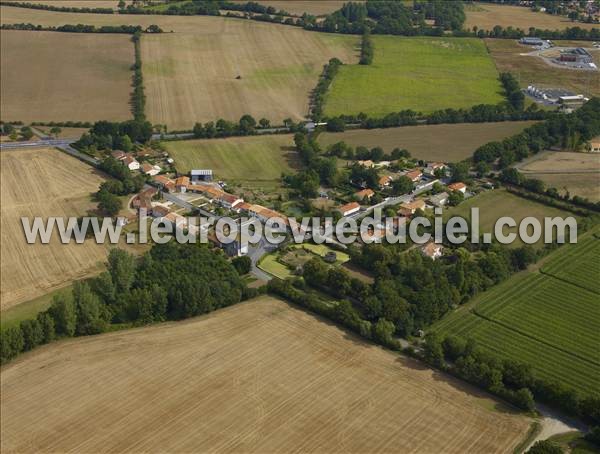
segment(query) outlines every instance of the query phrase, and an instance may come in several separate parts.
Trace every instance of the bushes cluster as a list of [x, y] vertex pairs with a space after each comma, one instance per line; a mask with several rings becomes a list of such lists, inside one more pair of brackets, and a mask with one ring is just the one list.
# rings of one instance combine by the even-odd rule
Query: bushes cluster
[[331, 83], [338, 72], [342, 62], [336, 58], [332, 58], [324, 67], [324, 69], [318, 83], [311, 96], [311, 116], [314, 121], [319, 121], [323, 115], [323, 104], [326, 93]]
[[[138, 261], [131, 255], [122, 250], [112, 249], [108, 258], [107, 271], [92, 279], [74, 283], [72, 293], [55, 296], [50, 308], [31, 320], [24, 320], [20, 325], [2, 330], [0, 340], [0, 361], [4, 363], [12, 359], [22, 352], [27, 351], [58, 338], [98, 334], [108, 330], [111, 324], [122, 324], [138, 326], [165, 320], [178, 320], [202, 314], [240, 302], [244, 293], [245, 286], [236, 270], [224, 257], [209, 250], [204, 244], [180, 244], [172, 241], [161, 245], [156, 245]], [[246, 293], [252, 297], [260, 291]]]
[[502, 84], [505, 91], [505, 95], [509, 103], [515, 111], [522, 111], [524, 107], [525, 96], [523, 93], [517, 80], [512, 74], [506, 72], [500, 74], [500, 80]]
[[83, 135], [77, 142], [73, 143], [74, 147], [80, 150], [114, 150], [119, 149], [126, 152], [131, 151], [133, 142], [146, 143], [152, 136], [152, 125], [147, 121], [129, 120], [121, 123], [117, 122], [99, 121], [93, 124], [89, 132]]

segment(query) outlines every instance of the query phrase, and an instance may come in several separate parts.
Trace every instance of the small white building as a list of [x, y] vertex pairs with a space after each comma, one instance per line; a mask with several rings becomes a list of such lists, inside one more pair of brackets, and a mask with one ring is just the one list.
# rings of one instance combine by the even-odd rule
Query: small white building
[[136, 159], [131, 156], [127, 156], [122, 159], [123, 164], [128, 167], [128, 169], [132, 171], [135, 170], [139, 170], [140, 168], [140, 164]]
[[443, 193], [436, 194], [430, 197], [429, 200], [434, 206], [439, 207], [446, 205], [448, 201], [449, 195], [447, 192], [441, 192]]

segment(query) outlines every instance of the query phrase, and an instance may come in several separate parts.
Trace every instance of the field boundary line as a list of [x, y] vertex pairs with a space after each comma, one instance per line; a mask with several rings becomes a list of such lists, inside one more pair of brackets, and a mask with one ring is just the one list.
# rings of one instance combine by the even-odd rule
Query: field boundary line
[[516, 333], [540, 343], [563, 353], [583, 361], [594, 366], [600, 367], [600, 361], [595, 361], [595, 360], [584, 357], [579, 354], [565, 349], [550, 343], [550, 342], [543, 340], [531, 334], [526, 333], [521, 330], [510, 325], [504, 322], [491, 318], [480, 313], [474, 308], [471, 311], [472, 314], [482, 319], [491, 323], [496, 324]]
[[545, 276], [552, 278], [571, 285], [584, 290], [591, 293], [595, 296], [599, 296], [599, 293], [594, 290], [573, 282], [561, 277], [554, 275], [547, 271], [544, 271], [543, 267], [539, 269], [539, 272]]

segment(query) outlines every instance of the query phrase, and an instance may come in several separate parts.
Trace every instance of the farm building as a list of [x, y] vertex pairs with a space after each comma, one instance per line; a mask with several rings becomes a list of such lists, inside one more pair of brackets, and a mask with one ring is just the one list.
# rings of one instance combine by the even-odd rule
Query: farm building
[[268, 208], [255, 204], [250, 206], [248, 210], [249, 215], [257, 218], [263, 222], [267, 222], [270, 219], [275, 218], [280, 219], [285, 223], [283, 224], [289, 225], [289, 221], [288, 221], [286, 216], [278, 212]]
[[194, 169], [190, 171], [190, 175], [192, 184], [194, 184], [200, 181], [212, 181], [213, 173], [211, 169]]
[[352, 202], [342, 206], [337, 209], [341, 214], [343, 216], [348, 216], [358, 212], [360, 209], [360, 205], [356, 202]]
[[590, 151], [600, 153], [600, 137], [596, 137], [590, 141]]

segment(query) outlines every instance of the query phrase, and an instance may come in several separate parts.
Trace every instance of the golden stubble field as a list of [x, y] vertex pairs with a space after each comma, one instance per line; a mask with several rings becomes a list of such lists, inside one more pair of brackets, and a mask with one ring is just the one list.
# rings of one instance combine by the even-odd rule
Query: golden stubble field
[[578, 22], [574, 22], [566, 17], [539, 12], [533, 12], [529, 8], [517, 6], [489, 4], [476, 3], [478, 4], [465, 8], [466, 16], [466, 21], [464, 25], [465, 29], [471, 29], [476, 25], [479, 29], [490, 30], [499, 25], [505, 28], [509, 26], [527, 31], [532, 27], [543, 29], [558, 30], [576, 26], [585, 29], [599, 28], [597, 24], [589, 24]]
[[90, 198], [90, 193], [95, 192], [103, 179], [87, 165], [57, 150], [39, 148], [0, 152], [1, 213], [0, 250], [1, 259], [0, 290], [2, 310], [42, 295], [65, 285], [72, 280], [85, 277], [99, 269], [107, 256], [107, 247], [93, 243], [62, 245], [55, 237], [48, 246], [38, 243], [33, 245], [27, 244], [23, 231], [20, 218], [38, 216], [81, 216], [94, 205]]
[[147, 114], [150, 122], [168, 125], [172, 129], [191, 128], [196, 121], [206, 122], [221, 118], [237, 122], [243, 114], [252, 114], [257, 120], [264, 117], [279, 125], [287, 117], [297, 121], [305, 118], [308, 112], [308, 100], [310, 92], [315, 86], [324, 64], [333, 56], [349, 64], [356, 60], [357, 37], [320, 34], [290, 27], [235, 19], [208, 18], [195, 33], [147, 35], [142, 38], [142, 56], [145, 86], [147, 97]]
[[132, 75], [131, 66], [134, 61], [134, 48], [128, 35], [66, 33], [4, 30], [0, 32], [2, 62], [0, 67], [1, 105], [1, 119], [11, 121], [18, 120], [26, 122], [37, 121], [67, 121], [126, 120], [131, 116], [129, 102]]
[[436, 452], [453, 453], [476, 452], [510, 452], [523, 439], [531, 421], [526, 417], [490, 410], [494, 402], [458, 381], [445, 377], [411, 360], [366, 343], [327, 322], [270, 297], [263, 297], [192, 320], [62, 342], [25, 355], [2, 369], [2, 452], [204, 452]]

